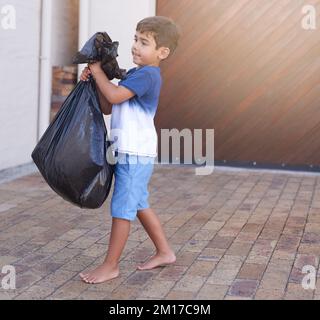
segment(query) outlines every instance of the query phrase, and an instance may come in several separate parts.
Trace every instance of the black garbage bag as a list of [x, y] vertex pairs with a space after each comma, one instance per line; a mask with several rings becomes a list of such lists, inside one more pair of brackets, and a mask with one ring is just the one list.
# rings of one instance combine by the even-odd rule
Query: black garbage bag
[[[107, 131], [101, 110], [94, 80], [91, 75], [89, 81], [80, 81], [69, 95], [36, 146], [31, 155], [40, 172], [50, 187], [57, 193], [66, 200], [82, 208], [99, 208], [106, 199], [109, 194], [112, 182], [114, 165], [114, 160], [112, 152], [110, 148], [110, 141], [106, 139], [107, 135]], [[107, 158], [113, 161], [107, 161]]]
[[84, 46], [76, 55], [73, 60], [73, 64], [92, 63], [97, 61], [101, 61], [101, 66], [103, 70], [107, 76], [109, 80], [113, 80], [115, 78], [119, 79], [123, 79], [126, 75], [126, 69], [120, 69], [116, 59], [118, 55], [117, 51], [118, 51], [119, 42], [115, 41], [113, 43], [109, 35], [105, 32], [97, 32], [86, 42]]

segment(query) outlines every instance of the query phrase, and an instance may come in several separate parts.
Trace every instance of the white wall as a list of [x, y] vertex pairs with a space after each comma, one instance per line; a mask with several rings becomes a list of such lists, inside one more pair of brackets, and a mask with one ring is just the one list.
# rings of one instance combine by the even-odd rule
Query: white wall
[[[0, 12], [4, 5], [10, 4], [16, 8], [16, 30], [11, 29], [5, 30], [1, 24], [0, 25], [0, 103], [0, 170], [11, 167], [30, 162], [32, 149], [36, 142], [37, 134], [37, 128], [39, 72], [39, 51], [40, 29], [40, 0], [30, 0], [26, 1], [12, 0], [0, 0]], [[1, 13], [0, 20], [4, 19], [5, 15]]]
[[[88, 0], [80, 0], [80, 32], [79, 47], [81, 48], [88, 39], [95, 33], [101, 31], [106, 31], [113, 41], [119, 41], [118, 54], [117, 60], [120, 68], [129, 69], [136, 66], [132, 61], [131, 48], [136, 28], [137, 23], [144, 18], [150, 16], [154, 16], [156, 13], [156, 0], [96, 0], [92, 1]], [[110, 131], [110, 116], [105, 116], [105, 118], [108, 130]], [[115, 79], [111, 81], [118, 85], [119, 80]], [[80, 65], [80, 69], [84, 69], [84, 65]]]
[[[84, 31], [80, 39], [79, 44], [82, 48], [88, 37], [92, 36], [95, 32], [102, 31], [106, 31], [112, 39], [114, 41], [119, 41], [118, 56], [117, 60], [121, 68], [127, 69], [135, 66], [132, 61], [131, 48], [137, 23], [145, 17], [156, 15], [156, 0], [96, 0], [92, 1], [88, 0], [80, 0], [81, 8], [85, 8], [85, 4], [89, 2], [89, 9], [87, 13], [88, 17], [86, 22], [84, 17], [80, 22], [80, 28], [88, 30], [86, 35]], [[84, 16], [83, 12], [80, 13]]]
[[[39, 84], [44, 82], [39, 80], [40, 71], [41, 13], [41, 0], [0, 0], [0, 11], [7, 4], [14, 6], [16, 13], [16, 30], [6, 30], [0, 25], [0, 103], [0, 170], [10, 168], [32, 162], [31, 153], [38, 140], [38, 126], [40, 120], [42, 127], [47, 128], [49, 124], [49, 117], [50, 101], [44, 101], [46, 105], [41, 105], [41, 109], [44, 113], [39, 119]], [[79, 0], [52, 0], [52, 7], [51, 58], [50, 65], [69, 65], [78, 48], [78, 42]], [[7, 16], [1, 12], [0, 22]], [[51, 92], [48, 92], [50, 100]]]

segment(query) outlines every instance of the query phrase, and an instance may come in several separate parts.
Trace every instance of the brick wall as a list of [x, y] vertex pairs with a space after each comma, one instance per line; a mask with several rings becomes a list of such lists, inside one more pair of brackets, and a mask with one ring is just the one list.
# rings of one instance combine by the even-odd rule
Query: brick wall
[[54, 66], [52, 69], [53, 74], [52, 81], [52, 93], [51, 102], [50, 123], [58, 111], [65, 100], [67, 96], [68, 96], [75, 86], [77, 82], [77, 65], [71, 65], [69, 66]]

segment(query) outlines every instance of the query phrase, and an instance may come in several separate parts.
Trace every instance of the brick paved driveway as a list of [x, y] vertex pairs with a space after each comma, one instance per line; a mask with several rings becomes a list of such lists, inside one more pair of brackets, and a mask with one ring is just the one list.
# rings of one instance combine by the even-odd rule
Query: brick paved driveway
[[0, 269], [7, 264], [15, 266], [17, 274], [16, 290], [0, 290], [0, 299], [320, 299], [320, 284], [317, 289], [302, 289], [301, 280], [306, 275], [302, 271], [303, 266], [310, 265], [319, 274], [320, 234], [320, 175], [297, 174], [242, 170], [235, 171], [218, 168], [209, 176], [195, 176], [194, 167], [186, 166], [156, 165], [150, 188], [150, 202], [162, 221], [169, 240], [177, 255], [177, 260], [174, 265], [147, 271], [136, 271], [137, 264], [144, 261], [153, 254], [153, 246], [137, 219], [132, 225], [130, 236], [120, 263], [121, 277], [102, 284], [90, 285], [81, 281], [77, 274], [98, 264], [104, 259], [111, 225], [109, 210], [111, 194], [101, 209], [86, 210], [75, 207], [56, 195], [47, 185], [39, 174], [34, 174], [0, 185]]

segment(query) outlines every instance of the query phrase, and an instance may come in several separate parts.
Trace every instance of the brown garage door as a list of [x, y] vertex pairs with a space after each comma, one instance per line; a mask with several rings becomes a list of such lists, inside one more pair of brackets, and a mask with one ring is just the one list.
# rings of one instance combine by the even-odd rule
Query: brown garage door
[[[179, 47], [173, 56], [162, 64], [163, 84], [158, 112], [155, 119], [159, 140], [159, 155], [161, 159], [160, 140], [160, 129], [213, 128], [215, 135], [215, 159], [229, 163], [285, 165], [318, 165], [320, 157], [320, 29], [320, 0], [177, 0], [157, 0], [157, 14], [173, 18], [181, 27], [182, 35]], [[302, 26], [302, 20], [305, 15], [302, 11], [303, 5], [315, 5], [317, 29], [306, 30]]]

